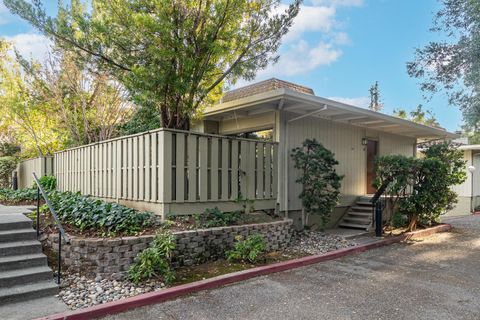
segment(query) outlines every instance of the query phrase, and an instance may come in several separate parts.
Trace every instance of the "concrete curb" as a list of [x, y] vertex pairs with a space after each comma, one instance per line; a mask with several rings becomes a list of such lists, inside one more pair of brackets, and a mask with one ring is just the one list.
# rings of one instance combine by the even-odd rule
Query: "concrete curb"
[[301, 267], [342, 257], [367, 251], [368, 250], [378, 248], [411, 239], [426, 237], [436, 233], [448, 231], [452, 228], [450, 224], [442, 224], [432, 228], [411, 232], [396, 236], [382, 239], [374, 242], [356, 246], [337, 250], [323, 254], [310, 256], [258, 267], [238, 272], [223, 275], [162, 290], [148, 293], [95, 306], [70, 312], [61, 313], [37, 319], [38, 320], [83, 320], [118, 313], [139, 307], [166, 301], [185, 295], [208, 289], [217, 288], [229, 284], [260, 276]]

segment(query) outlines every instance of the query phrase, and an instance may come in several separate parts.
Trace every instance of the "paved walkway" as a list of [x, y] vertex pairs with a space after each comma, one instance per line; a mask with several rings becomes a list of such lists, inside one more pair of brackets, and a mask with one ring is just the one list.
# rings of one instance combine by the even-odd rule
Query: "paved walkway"
[[480, 319], [480, 215], [448, 220], [456, 227], [453, 232], [434, 235], [422, 241], [417, 241], [407, 244], [399, 244], [374, 250], [361, 254], [311, 266], [275, 274], [212, 290], [160, 304], [135, 309], [122, 314], [110, 316], [105, 319], [210, 319], [362, 319], [417, 319]]

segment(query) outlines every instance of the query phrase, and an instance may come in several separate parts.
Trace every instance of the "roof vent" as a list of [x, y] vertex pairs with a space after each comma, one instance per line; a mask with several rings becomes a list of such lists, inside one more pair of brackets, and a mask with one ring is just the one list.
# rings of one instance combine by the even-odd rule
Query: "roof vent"
[[240, 88], [229, 91], [225, 93], [222, 99], [222, 103], [231, 101], [266, 92], [282, 88], [286, 88], [297, 91], [303, 93], [314, 95], [314, 91], [310, 88], [289, 82], [281, 80], [274, 78], [270, 79], [248, 85]]

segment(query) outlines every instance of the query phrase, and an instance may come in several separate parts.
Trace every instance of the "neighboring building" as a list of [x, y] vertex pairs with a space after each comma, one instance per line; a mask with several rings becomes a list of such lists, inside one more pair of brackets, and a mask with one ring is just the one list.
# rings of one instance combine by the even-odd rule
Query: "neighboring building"
[[[453, 189], [458, 195], [458, 202], [454, 209], [453, 209], [447, 213], [448, 216], [465, 215], [475, 211], [480, 205], [480, 145], [470, 145], [466, 144], [458, 147], [458, 149], [463, 151], [465, 162], [466, 160], [465, 170], [467, 174], [467, 179], [463, 184], [453, 187]], [[458, 139], [454, 142], [460, 142]]]
[[398, 154], [415, 157], [417, 143], [440, 139], [455, 139], [457, 135], [438, 128], [432, 127], [320, 97], [315, 95], [312, 89], [276, 79], [270, 79], [225, 93], [222, 103], [206, 109], [204, 119], [193, 126], [193, 131], [223, 135], [237, 135], [268, 130], [272, 131], [273, 140], [279, 142], [278, 177], [278, 198], [279, 210], [291, 216], [301, 210], [301, 202], [298, 196], [302, 187], [295, 182], [298, 173], [294, 168], [289, 155], [293, 148], [299, 146], [306, 138], [315, 138], [334, 153], [339, 162], [338, 173], [345, 176], [342, 182], [342, 195], [340, 203], [333, 216], [332, 225], [337, 224], [349, 207], [362, 197], [375, 191], [371, 186], [374, 177], [373, 166], [374, 158], [379, 155]]

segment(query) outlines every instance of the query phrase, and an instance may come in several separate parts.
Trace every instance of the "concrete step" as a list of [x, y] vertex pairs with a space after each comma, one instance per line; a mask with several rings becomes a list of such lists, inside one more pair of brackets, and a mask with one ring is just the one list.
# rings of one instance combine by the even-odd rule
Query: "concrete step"
[[27, 228], [25, 229], [20, 229], [6, 230], [0, 231], [0, 243], [2, 243], [16, 241], [35, 240], [36, 238], [36, 231], [31, 228]]
[[28, 241], [18, 241], [12, 242], [0, 243], [0, 257], [29, 254], [42, 253], [42, 247], [40, 242], [36, 240], [30, 240]]
[[2, 222], [0, 219], [0, 231], [6, 230], [10, 230], [23, 229], [32, 228], [32, 224], [33, 225], [31, 220], [25, 221], [6, 222]]
[[0, 288], [14, 287], [15, 286], [34, 283], [42, 281], [53, 281], [53, 276], [52, 271], [49, 267], [45, 266], [40, 266], [38, 267], [33, 267], [15, 270], [4, 271], [0, 273]]
[[24, 285], [19, 285], [6, 288], [0, 287], [0, 305], [15, 302], [28, 300], [46, 296], [52, 296], [58, 293], [59, 290], [58, 287], [53, 280], [46, 280]]
[[361, 206], [368, 206], [373, 207], [373, 204], [369, 201], [358, 201], [357, 200], [356, 205]]
[[350, 223], [342, 222], [338, 225], [341, 227], [350, 228], [366, 230], [368, 229], [368, 226], [356, 224], [354, 223]]
[[371, 213], [372, 211], [372, 207], [362, 206], [352, 206], [350, 209], [354, 211], [363, 212], [367, 212]]
[[371, 221], [371, 219], [362, 217], [353, 217], [348, 215], [343, 218], [343, 222], [349, 223], [353, 223], [361, 225], [366, 225], [364, 226], [370, 225]]
[[37, 254], [21, 255], [17, 255], [2, 257], [0, 257], [0, 272], [6, 271], [26, 268], [40, 266], [47, 266], [47, 257], [42, 253]]
[[353, 211], [352, 211], [348, 211], [347, 215], [351, 216], [362, 217], [366, 217], [370, 219], [371, 219], [372, 215], [372, 213], [370, 212]]

